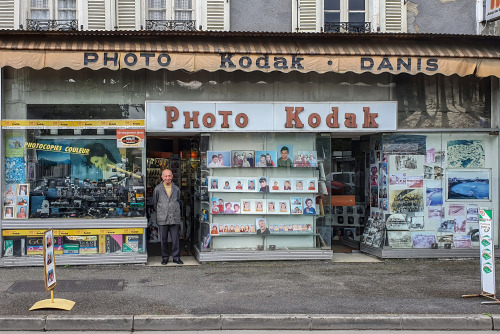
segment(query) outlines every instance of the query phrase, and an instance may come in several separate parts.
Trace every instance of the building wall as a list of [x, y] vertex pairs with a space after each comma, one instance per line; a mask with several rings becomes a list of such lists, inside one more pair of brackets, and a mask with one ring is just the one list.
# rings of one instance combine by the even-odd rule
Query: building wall
[[475, 12], [476, 2], [469, 0], [409, 0], [407, 3], [407, 15], [408, 33], [422, 33], [457, 34], [476, 34]]
[[284, 32], [292, 32], [292, 7], [291, 0], [276, 0], [272, 1], [264, 0], [231, 0], [230, 13], [230, 31], [251, 31]]

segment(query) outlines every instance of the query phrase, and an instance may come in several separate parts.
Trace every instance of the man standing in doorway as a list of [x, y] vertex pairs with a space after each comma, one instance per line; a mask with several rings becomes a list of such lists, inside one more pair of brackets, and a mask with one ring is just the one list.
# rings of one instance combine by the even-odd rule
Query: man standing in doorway
[[169, 259], [168, 238], [168, 233], [170, 233], [172, 244], [172, 252], [173, 262], [179, 264], [183, 264], [180, 258], [180, 250], [179, 243], [180, 235], [181, 213], [180, 205], [181, 197], [180, 188], [172, 182], [173, 175], [170, 169], [164, 169], [161, 177], [163, 182], [157, 185], [154, 190], [153, 199], [153, 205], [156, 212], [160, 235], [161, 244], [162, 260], [161, 264], [166, 265]]

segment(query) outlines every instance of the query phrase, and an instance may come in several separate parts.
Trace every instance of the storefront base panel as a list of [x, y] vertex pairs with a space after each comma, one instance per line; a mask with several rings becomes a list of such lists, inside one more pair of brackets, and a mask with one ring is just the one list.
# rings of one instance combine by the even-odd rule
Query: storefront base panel
[[[147, 260], [147, 253], [125, 253], [123, 254], [110, 254], [88, 255], [68, 255], [56, 256], [56, 261], [58, 266], [67, 265], [94, 265], [137, 264], [146, 264]], [[43, 266], [43, 256], [25, 256], [23, 257], [6, 257], [0, 258], [0, 267], [32, 266]]]
[[223, 251], [201, 252], [195, 248], [195, 256], [199, 262], [214, 262], [237, 261], [270, 261], [293, 260], [332, 260], [333, 256], [332, 250], [313, 249], [311, 250], [294, 250], [254, 251], [251, 250], [247, 251]]
[[393, 249], [390, 247], [385, 247], [382, 249], [361, 244], [360, 251], [384, 259], [414, 258], [440, 258], [444, 259], [449, 258], [479, 258], [479, 249], [466, 248], [458, 249], [409, 249]]

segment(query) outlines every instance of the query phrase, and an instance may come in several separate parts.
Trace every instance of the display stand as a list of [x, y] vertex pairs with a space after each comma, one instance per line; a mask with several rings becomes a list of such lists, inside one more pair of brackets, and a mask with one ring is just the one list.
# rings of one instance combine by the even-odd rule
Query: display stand
[[54, 298], [54, 294], [53, 290], [50, 290], [51, 296], [51, 298], [49, 299], [42, 300], [37, 302], [29, 309], [30, 311], [40, 309], [60, 309], [64, 310], [69, 311], [72, 309], [76, 302], [64, 299], [58, 299]]

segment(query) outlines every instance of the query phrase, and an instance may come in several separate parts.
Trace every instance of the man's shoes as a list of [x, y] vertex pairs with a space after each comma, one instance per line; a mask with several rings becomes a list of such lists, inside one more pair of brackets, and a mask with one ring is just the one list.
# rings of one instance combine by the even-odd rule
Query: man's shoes
[[184, 264], [182, 260], [180, 259], [176, 260], [173, 260], [173, 262], [179, 265], [183, 265]]
[[162, 260], [161, 265], [167, 265], [168, 264], [168, 260]]

